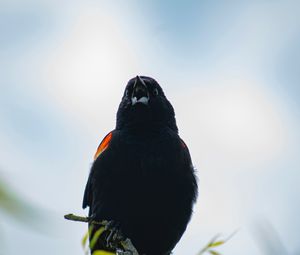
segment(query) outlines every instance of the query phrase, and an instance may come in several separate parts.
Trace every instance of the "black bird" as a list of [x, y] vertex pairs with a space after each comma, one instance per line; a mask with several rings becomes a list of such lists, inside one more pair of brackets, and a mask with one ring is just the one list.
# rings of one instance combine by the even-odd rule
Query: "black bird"
[[[188, 147], [179, 136], [173, 107], [167, 99], [158, 83], [152, 78], [144, 76], [138, 76], [129, 80], [117, 112], [116, 128], [107, 135], [98, 147], [85, 190], [83, 202], [83, 208], [90, 206], [89, 215], [96, 220], [107, 220], [115, 222], [122, 233], [130, 239], [140, 254], [153, 255], [165, 255], [170, 253], [182, 236], [191, 217], [193, 205], [197, 196], [197, 183]], [[93, 250], [101, 248], [100, 242]]]

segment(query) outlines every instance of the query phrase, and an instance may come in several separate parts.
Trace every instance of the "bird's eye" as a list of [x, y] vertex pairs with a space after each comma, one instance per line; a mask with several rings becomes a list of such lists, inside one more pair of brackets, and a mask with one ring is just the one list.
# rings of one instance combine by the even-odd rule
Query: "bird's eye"
[[156, 96], [158, 95], [158, 89], [155, 88], [153, 91], [153, 95]]
[[129, 95], [129, 91], [130, 90], [126, 89], [125, 94], [126, 97], [130, 96]]

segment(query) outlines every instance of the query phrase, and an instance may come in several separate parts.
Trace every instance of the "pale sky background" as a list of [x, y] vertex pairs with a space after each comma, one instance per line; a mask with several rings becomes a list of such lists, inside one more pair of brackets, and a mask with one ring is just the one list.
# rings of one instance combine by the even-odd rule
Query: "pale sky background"
[[[138, 74], [152, 76], [160, 83], [174, 107], [181, 136], [188, 145], [199, 177], [200, 193], [192, 220], [184, 236], [174, 251], [175, 255], [195, 255], [217, 232], [227, 236], [239, 228], [238, 233], [226, 244], [218, 249], [223, 255], [263, 255], [256, 237], [259, 224], [264, 218], [271, 225], [283, 244], [287, 254], [300, 255], [300, 198], [300, 100], [300, 1], [273, 0], [259, 1], [97, 1], [0, 0], [0, 177], [24, 199], [33, 206], [44, 212], [44, 218], [37, 221], [37, 227], [19, 223], [1, 212], [0, 224], [1, 254], [21, 254], [40, 255], [66, 254], [79, 255], [83, 254], [80, 242], [87, 225], [65, 221], [62, 216], [67, 213], [88, 214], [81, 209], [82, 196], [95, 150], [105, 134], [114, 128], [116, 111], [127, 81]], [[278, 248], [274, 255], [285, 255]]]

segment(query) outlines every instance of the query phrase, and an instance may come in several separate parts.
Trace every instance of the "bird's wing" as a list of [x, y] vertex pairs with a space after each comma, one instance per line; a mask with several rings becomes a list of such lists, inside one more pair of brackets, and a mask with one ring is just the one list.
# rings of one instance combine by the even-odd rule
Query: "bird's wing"
[[[112, 140], [113, 132], [109, 132], [104, 138], [99, 145], [94, 156], [94, 161], [98, 159], [104, 151], [108, 148], [111, 141]], [[83, 209], [87, 207], [87, 206], [91, 206], [92, 199], [91, 182], [91, 181], [93, 173], [91, 170], [88, 180], [88, 181], [86, 185], [84, 194], [83, 203], [82, 205]]]

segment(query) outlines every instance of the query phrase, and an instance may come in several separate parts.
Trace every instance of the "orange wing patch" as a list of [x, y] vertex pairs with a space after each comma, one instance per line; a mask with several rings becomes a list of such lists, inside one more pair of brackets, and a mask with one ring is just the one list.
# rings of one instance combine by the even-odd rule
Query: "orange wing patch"
[[187, 146], [183, 140], [181, 139], [180, 138], [181, 142], [181, 146], [184, 148], [187, 148]]
[[108, 147], [112, 138], [112, 132], [108, 133], [110, 134], [107, 134], [98, 147], [96, 152], [94, 156], [94, 160], [95, 160], [99, 157], [101, 153], [105, 151]]

